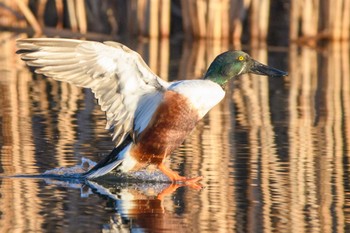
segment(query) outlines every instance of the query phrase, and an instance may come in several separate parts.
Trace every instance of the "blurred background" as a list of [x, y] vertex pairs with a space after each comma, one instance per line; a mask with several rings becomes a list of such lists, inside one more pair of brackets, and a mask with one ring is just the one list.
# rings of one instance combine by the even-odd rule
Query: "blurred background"
[[300, 41], [313, 44], [320, 40], [332, 41], [349, 40], [350, 28], [349, 16], [350, 12], [350, 3], [346, 0], [325, 0], [303, 1], [277, 0], [273, 1], [265, 0], [149, 0], [108, 0], [104, 1], [96, 0], [76, 0], [72, 1], [56, 0], [2, 0], [0, 3], [1, 27], [37, 35], [47, 34], [51, 35], [77, 37], [116, 38], [123, 36], [154, 38], [164, 38], [179, 35], [183, 37], [194, 39], [202, 39], [227, 40], [234, 43], [260, 41], [273, 42], [278, 41], [279, 45], [287, 45], [289, 41]]
[[[113, 0], [22, 0], [0, 0], [0, 232], [127, 232], [132, 231], [167, 232], [350, 232], [350, 220], [350, 6], [350, 0], [315, 0], [311, 1], [291, 0]], [[230, 49], [244, 50], [261, 62], [288, 72], [289, 76], [280, 79], [245, 75], [226, 86], [226, 98], [207, 115], [179, 149], [171, 157], [171, 168], [187, 176], [203, 175], [205, 188], [199, 192], [183, 186], [163, 198], [158, 198], [162, 190], [152, 185], [146, 187], [111, 184], [84, 184], [65, 181], [56, 182], [48, 179], [9, 178], [10, 175], [37, 174], [59, 167], [76, 166], [84, 158], [98, 161], [108, 154], [113, 145], [105, 128], [105, 116], [96, 103], [91, 92], [32, 73], [17, 56], [15, 39], [26, 37], [63, 37], [102, 41], [111, 40], [122, 42], [139, 53], [154, 72], [166, 81], [201, 78], [212, 60], [219, 54]]]

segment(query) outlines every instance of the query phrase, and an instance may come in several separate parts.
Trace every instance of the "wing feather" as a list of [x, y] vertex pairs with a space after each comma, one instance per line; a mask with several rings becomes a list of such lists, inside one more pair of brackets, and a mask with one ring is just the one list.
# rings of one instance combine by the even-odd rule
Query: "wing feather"
[[21, 39], [17, 41], [18, 51], [21, 55], [21, 58], [30, 66], [35, 67], [35, 72], [43, 75], [52, 77], [56, 80], [63, 81], [82, 87], [91, 88], [100, 105], [102, 110], [106, 111], [107, 121], [106, 128], [111, 130], [117, 147], [134, 129], [134, 123], [136, 120], [138, 130], [142, 128], [139, 123], [146, 122], [135, 118], [144, 116], [146, 114], [135, 114], [143, 108], [138, 105], [143, 98], [149, 98], [163, 92], [170, 84], [162, 80], [155, 75], [146, 64], [138, 53], [119, 43], [109, 41], [104, 43], [69, 39], [37, 38], [36, 39]]

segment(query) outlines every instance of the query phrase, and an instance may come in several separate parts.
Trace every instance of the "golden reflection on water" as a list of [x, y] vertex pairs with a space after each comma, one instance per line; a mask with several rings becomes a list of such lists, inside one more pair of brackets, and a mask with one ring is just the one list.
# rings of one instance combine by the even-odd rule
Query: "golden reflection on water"
[[[344, 210], [345, 198], [344, 187], [349, 180], [349, 174], [344, 168], [348, 170], [349, 148], [349, 99], [350, 95], [349, 88], [349, 48], [347, 44], [330, 44], [328, 50], [321, 58], [319, 63], [313, 63], [317, 58], [316, 51], [304, 47], [298, 55], [296, 47], [290, 52], [291, 59], [299, 61], [291, 64], [289, 107], [290, 118], [289, 123], [289, 149], [291, 178], [290, 183], [292, 190], [292, 202], [291, 211], [294, 217], [293, 221], [303, 222], [304, 218], [300, 213], [304, 212], [313, 220], [311, 227], [319, 229], [323, 232], [331, 232], [334, 228], [343, 233], [345, 225], [349, 223], [344, 219]], [[307, 211], [304, 210], [307, 205]]]
[[[227, 88], [226, 98], [207, 115], [172, 158], [171, 168], [189, 176], [203, 175], [206, 188], [199, 192], [185, 187], [171, 193], [162, 200], [145, 196], [137, 190], [127, 190], [134, 194], [130, 200], [120, 199], [124, 209], [127, 213], [144, 206], [148, 212], [161, 211], [151, 220], [163, 224], [161, 228], [176, 232], [181, 225], [183, 231], [204, 232], [269, 232], [273, 231], [286, 232], [347, 232], [350, 222], [349, 203], [350, 187], [349, 183], [350, 111], [350, 92], [349, 43], [335, 43], [318, 50], [312, 48], [291, 46], [289, 50], [289, 75], [280, 86], [268, 78], [246, 75]], [[97, 140], [108, 141], [103, 114], [93, 102], [91, 94], [73, 86], [48, 79], [34, 78], [15, 53], [14, 35], [10, 33], [1, 33], [0, 87], [0, 121], [1, 171], [3, 175], [22, 174], [37, 174], [51, 168], [79, 164], [79, 153], [96, 161], [99, 148], [106, 148], [106, 154], [111, 145]], [[68, 193], [62, 194], [56, 186], [49, 186], [51, 201], [55, 197], [66, 201], [72, 214], [68, 214], [64, 208], [57, 208], [58, 204], [47, 207], [41, 183], [30, 180], [1, 178], [0, 187], [0, 232], [14, 231], [14, 224], [20, 229], [40, 230], [51, 221], [44, 216], [53, 210], [64, 224], [66, 216], [87, 215], [76, 204], [85, 200]], [[174, 60], [169, 40], [157, 41], [152, 39], [149, 43], [140, 43], [136, 48], [153, 70], [166, 80], [199, 78], [217, 54], [227, 50], [230, 44], [220, 41], [213, 42], [203, 41], [183, 45], [180, 60]], [[101, 206], [105, 199], [96, 200], [89, 196], [85, 204], [91, 218], [96, 219], [93, 210], [109, 216], [111, 221], [115, 216]], [[262, 46], [258, 49], [251, 49], [250, 54], [259, 61], [270, 64], [267, 50]], [[148, 219], [144, 214], [125, 216], [142, 222]], [[86, 226], [109, 221], [107, 217], [94, 221], [86, 221]], [[52, 146], [42, 148], [39, 142], [43, 137]], [[146, 228], [157, 226], [148, 224]], [[94, 206], [89, 204], [92, 198]]]

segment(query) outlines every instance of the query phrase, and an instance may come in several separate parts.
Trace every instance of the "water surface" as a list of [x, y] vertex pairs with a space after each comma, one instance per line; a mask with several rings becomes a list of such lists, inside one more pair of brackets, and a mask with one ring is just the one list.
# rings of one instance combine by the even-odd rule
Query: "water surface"
[[[105, 127], [105, 119], [90, 91], [79, 88], [37, 75], [33, 75], [15, 55], [15, 33], [1, 33], [0, 86], [0, 232], [118, 232], [122, 231], [221, 232], [349, 232], [350, 210], [349, 160], [350, 132], [350, 91], [349, 44], [331, 44], [319, 49], [303, 47], [277, 48], [265, 47], [254, 49], [247, 48], [250, 54], [259, 61], [289, 72], [289, 76], [281, 79], [246, 75], [228, 85], [226, 98], [207, 115], [179, 149], [173, 153], [170, 163], [171, 168], [187, 176], [204, 176], [202, 184], [206, 187], [200, 191], [187, 187], [178, 187], [165, 183], [135, 183], [117, 182], [112, 178], [91, 182], [17, 177], [11, 179], [11, 175], [25, 174], [36, 175], [54, 168], [76, 166], [84, 158], [97, 161], [107, 155], [113, 146]], [[167, 80], [200, 78], [211, 61], [220, 53], [231, 47], [225, 42], [197, 42], [193, 44], [152, 40], [144, 43], [125, 42], [132, 48], [138, 51], [157, 74]]]

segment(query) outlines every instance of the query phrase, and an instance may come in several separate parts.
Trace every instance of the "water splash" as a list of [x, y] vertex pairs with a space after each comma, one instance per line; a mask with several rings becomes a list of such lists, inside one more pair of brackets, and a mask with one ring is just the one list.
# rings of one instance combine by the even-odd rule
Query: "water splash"
[[[141, 182], [139, 181], [147, 182], [151, 182], [155, 183], [160, 182], [160, 183], [165, 182], [169, 182], [169, 180], [163, 173], [158, 170], [154, 170], [142, 169], [142, 170], [131, 172], [125, 173], [121, 173], [117, 174], [117, 175], [120, 179], [124, 179], [129, 181], [132, 182]], [[113, 175], [116, 176], [116, 174], [111, 173], [112, 177]]]
[[[143, 169], [141, 170], [132, 172], [124, 173], [111, 173], [106, 175], [102, 177], [97, 178], [98, 180], [102, 179], [106, 181], [123, 182], [137, 182], [135, 183], [144, 182], [150, 182], [154, 183], [161, 182], [159, 183], [169, 182], [169, 180], [163, 173], [158, 170]], [[88, 171], [96, 165], [96, 162], [89, 159], [83, 157], [81, 163], [72, 167], [61, 167], [48, 170], [40, 175], [47, 177], [62, 178], [83, 178], [81, 175]]]
[[68, 177], [81, 176], [81, 175], [89, 170], [96, 165], [96, 162], [93, 161], [89, 159], [83, 157], [81, 163], [72, 167], [62, 167], [51, 169], [46, 171], [41, 175], [48, 176], [55, 176]]

